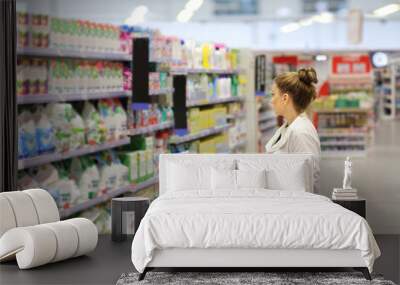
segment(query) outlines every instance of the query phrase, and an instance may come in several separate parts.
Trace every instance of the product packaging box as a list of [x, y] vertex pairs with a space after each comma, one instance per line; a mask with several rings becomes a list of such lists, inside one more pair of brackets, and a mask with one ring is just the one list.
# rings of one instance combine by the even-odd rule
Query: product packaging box
[[129, 173], [128, 171], [129, 177], [129, 182], [132, 183], [136, 183], [138, 182], [139, 174], [139, 161], [138, 152], [134, 151], [135, 152], [121, 152], [119, 155], [121, 161], [124, 165], [128, 167]]
[[146, 163], [146, 179], [149, 179], [153, 177], [154, 175], [154, 166], [153, 151], [151, 150], [147, 150], [145, 151]]
[[139, 169], [138, 173], [139, 173], [138, 181], [141, 182], [145, 181], [148, 178], [146, 177], [147, 171], [146, 155], [146, 151], [140, 150], [142, 151], [138, 151], [138, 159], [139, 163], [138, 165]]

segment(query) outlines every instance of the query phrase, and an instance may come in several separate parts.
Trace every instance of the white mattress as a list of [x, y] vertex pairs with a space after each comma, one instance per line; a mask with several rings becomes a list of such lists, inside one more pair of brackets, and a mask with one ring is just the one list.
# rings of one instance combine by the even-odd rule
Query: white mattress
[[381, 254], [367, 222], [360, 216], [339, 206], [325, 197], [305, 192], [275, 191], [260, 189], [247, 189], [219, 197], [211, 196], [199, 196], [196, 191], [187, 191], [177, 194], [173, 192], [162, 195], [153, 202], [141, 223], [134, 238], [132, 246], [132, 262], [138, 271], [142, 272], [153, 258], [155, 249], [184, 248], [196, 248], [200, 249], [217, 248], [273, 249], [323, 249], [346, 250], [359, 250], [366, 266], [372, 271], [374, 260]]

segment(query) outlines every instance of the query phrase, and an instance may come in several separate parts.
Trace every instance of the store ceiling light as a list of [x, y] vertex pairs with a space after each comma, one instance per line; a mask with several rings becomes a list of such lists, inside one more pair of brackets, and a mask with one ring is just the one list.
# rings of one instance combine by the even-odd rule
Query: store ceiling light
[[377, 17], [385, 17], [389, 15], [400, 11], [400, 4], [393, 3], [393, 4], [386, 5], [377, 9], [373, 11], [373, 15]]
[[186, 4], [184, 9], [181, 11], [179, 13], [176, 18], [178, 22], [185, 23], [189, 21], [193, 16], [195, 11], [197, 11], [203, 5], [204, 1], [205, 0], [189, 0]]
[[185, 9], [193, 12], [198, 10], [203, 4], [204, 2], [204, 0], [190, 0], [186, 3], [185, 8]]
[[316, 55], [315, 58], [316, 61], [327, 61], [328, 57], [329, 56], [322, 54], [318, 54], [320, 55]]
[[334, 19], [334, 15], [332, 13], [328, 12], [323, 12], [321, 13], [316, 15], [312, 17], [313, 20], [320, 23], [329, 23], [333, 21]]
[[328, 23], [332, 22], [335, 18], [335, 17], [332, 13], [328, 12], [322, 12], [322, 13], [315, 15], [311, 17], [302, 19], [297, 22], [293, 22], [285, 25], [280, 28], [281, 32], [287, 33], [295, 31], [303, 27], [312, 25], [314, 22], [323, 23]]
[[311, 18], [305, 18], [307, 19], [303, 19], [299, 21], [299, 24], [302, 26], [308, 26], [313, 24], [313, 19]]
[[184, 9], [177, 15], [177, 18], [176, 18], [178, 22], [185, 23], [187, 22], [191, 19], [193, 15], [193, 11], [192, 10]]
[[125, 24], [130, 25], [137, 25], [144, 22], [145, 21], [145, 17], [149, 10], [147, 6], [141, 5], [140, 5], [133, 10], [131, 14], [124, 22]]
[[293, 22], [291, 23], [289, 23], [285, 25], [280, 28], [281, 32], [287, 33], [296, 31], [297, 30], [301, 27], [299, 23]]

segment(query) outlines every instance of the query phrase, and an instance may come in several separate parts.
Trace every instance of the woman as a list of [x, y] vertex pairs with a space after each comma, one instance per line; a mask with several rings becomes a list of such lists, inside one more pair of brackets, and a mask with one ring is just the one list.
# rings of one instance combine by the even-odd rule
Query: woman
[[304, 68], [296, 72], [288, 72], [278, 75], [275, 79], [272, 88], [272, 96], [271, 105], [277, 115], [284, 117], [285, 123], [276, 132], [266, 145], [266, 153], [312, 153], [314, 156], [314, 192], [318, 193], [319, 189], [319, 177], [320, 143], [318, 134], [314, 126], [307, 116], [305, 111], [310, 104], [316, 97], [316, 90], [314, 84], [318, 82], [316, 73], [313, 68]]

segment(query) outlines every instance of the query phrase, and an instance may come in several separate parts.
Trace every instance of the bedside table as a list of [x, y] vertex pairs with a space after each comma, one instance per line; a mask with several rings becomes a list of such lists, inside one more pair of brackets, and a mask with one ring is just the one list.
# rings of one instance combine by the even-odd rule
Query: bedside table
[[356, 213], [361, 216], [361, 217], [366, 218], [366, 199], [361, 198], [357, 198], [359, 199], [349, 200], [332, 199], [333, 202], [340, 205], [345, 208]]

